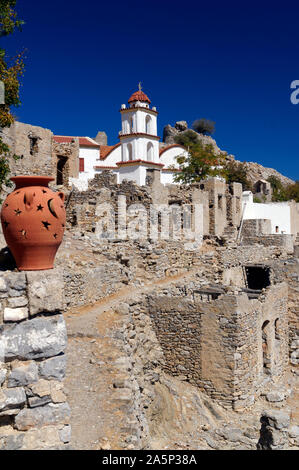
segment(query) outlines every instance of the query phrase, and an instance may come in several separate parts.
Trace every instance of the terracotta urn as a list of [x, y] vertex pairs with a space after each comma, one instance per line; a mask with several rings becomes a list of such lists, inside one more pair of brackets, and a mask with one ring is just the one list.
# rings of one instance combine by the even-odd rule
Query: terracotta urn
[[66, 214], [64, 204], [65, 197], [63, 192], [55, 192], [48, 188], [48, 183], [55, 179], [47, 176], [17, 176], [10, 179], [16, 184], [15, 190], [9, 194], [3, 203], [1, 213], [1, 220], [4, 236], [7, 244], [12, 253], [19, 270], [44, 270], [53, 268], [54, 260], [57, 251], [62, 241], [65, 228], [66, 218]]

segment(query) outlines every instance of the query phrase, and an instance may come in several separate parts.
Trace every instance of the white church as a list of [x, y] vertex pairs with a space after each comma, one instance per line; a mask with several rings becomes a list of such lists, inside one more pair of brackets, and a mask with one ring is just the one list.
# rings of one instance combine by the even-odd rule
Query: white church
[[[79, 137], [79, 178], [70, 178], [70, 182], [79, 190], [86, 190], [88, 186], [88, 180], [92, 179], [97, 174], [105, 170], [109, 170], [116, 174], [118, 184], [125, 180], [135, 181], [139, 185], [145, 185], [147, 170], [155, 168], [160, 170], [160, 179], [162, 184], [174, 183], [174, 175], [179, 171], [179, 166], [176, 160], [177, 156], [188, 155], [187, 150], [179, 144], [167, 145], [163, 144], [157, 134], [157, 120], [158, 112], [155, 106], [150, 107], [151, 102], [147, 95], [142, 91], [139, 84], [139, 90], [132, 94], [128, 101], [128, 106], [122, 104], [120, 109], [121, 119], [121, 130], [118, 135], [120, 142], [113, 146], [101, 145], [89, 137]], [[55, 136], [54, 139], [58, 142], [63, 142], [70, 137], [64, 136]]]

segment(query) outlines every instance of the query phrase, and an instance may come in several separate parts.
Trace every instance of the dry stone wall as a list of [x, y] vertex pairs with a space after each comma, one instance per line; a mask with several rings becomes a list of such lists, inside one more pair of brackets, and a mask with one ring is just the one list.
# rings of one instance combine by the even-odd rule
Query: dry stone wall
[[1, 137], [5, 143], [9, 146], [12, 154], [16, 154], [19, 158], [16, 162], [11, 156], [10, 160], [10, 169], [12, 175], [44, 175], [55, 176], [55, 169], [52, 160], [52, 132], [48, 129], [19, 122], [14, 122], [9, 128], [5, 128], [0, 131]]
[[273, 235], [263, 235], [253, 236], [251, 235], [247, 236], [242, 239], [242, 244], [246, 246], [247, 245], [262, 245], [270, 247], [281, 247], [285, 249], [291, 255], [294, 251], [294, 240], [293, 235], [283, 234], [275, 234]]
[[70, 411], [63, 388], [63, 380], [65, 375], [66, 361], [65, 351], [67, 343], [66, 327], [62, 313], [64, 306], [62, 271], [57, 269], [43, 272], [3, 272], [0, 276], [0, 291], [1, 305], [0, 330], [0, 449], [5, 450], [28, 449], [60, 449], [67, 448], [70, 441]]
[[[168, 373], [178, 376], [203, 390], [225, 407], [241, 410], [253, 404], [259, 393], [264, 380], [262, 358], [262, 324], [266, 319], [270, 322], [269, 345], [271, 352], [271, 377], [282, 377], [288, 362], [288, 331], [286, 307], [287, 291], [285, 283], [271, 287], [257, 299], [249, 300], [246, 294], [241, 292], [234, 293], [226, 289], [193, 288], [182, 286], [177, 290], [185, 290], [185, 296], [175, 295], [173, 289], [165, 289], [163, 293], [152, 294], [147, 297], [147, 312], [152, 321], [156, 335], [162, 348], [165, 360], [164, 370]], [[279, 319], [280, 336], [278, 341], [275, 336], [275, 321]]]
[[[110, 214], [108, 222], [109, 227], [114, 226], [117, 233], [121, 223], [119, 216], [120, 206], [119, 195], [126, 199], [124, 203], [127, 208], [134, 204], [141, 204], [145, 210], [147, 228], [150, 235], [149, 222], [153, 220], [152, 210], [154, 205], [164, 205], [170, 209], [181, 208], [188, 206], [202, 205], [203, 215], [203, 225], [202, 229], [203, 235], [211, 235], [222, 236], [228, 226], [232, 229], [230, 233], [231, 238], [235, 237], [237, 228], [240, 222], [241, 214], [241, 205], [242, 187], [237, 182], [229, 186], [216, 178], [212, 178], [206, 181], [188, 186], [169, 185], [163, 186], [156, 175], [151, 179], [148, 185], [142, 187], [130, 181], [125, 181], [120, 184], [116, 184], [116, 176], [108, 171], [104, 171], [100, 175], [96, 175], [94, 179], [89, 181], [89, 190], [81, 192], [74, 189], [70, 195], [68, 203], [68, 228], [73, 229], [79, 229], [86, 231], [98, 232], [97, 227], [102, 226], [103, 211], [98, 208], [108, 203], [113, 210], [114, 215]], [[191, 226], [194, 232], [196, 213], [193, 209], [191, 220]], [[127, 211], [127, 225], [132, 219], [132, 215]], [[158, 231], [161, 232], [161, 226], [159, 221]], [[111, 212], [110, 208], [106, 209]]]

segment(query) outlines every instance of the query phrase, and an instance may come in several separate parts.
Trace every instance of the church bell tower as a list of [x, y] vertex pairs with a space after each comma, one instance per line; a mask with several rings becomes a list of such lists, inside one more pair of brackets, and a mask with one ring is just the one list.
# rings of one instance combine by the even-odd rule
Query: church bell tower
[[151, 101], [141, 89], [141, 85], [139, 82], [139, 90], [132, 94], [128, 101], [128, 108], [124, 103], [121, 107], [120, 113], [121, 113], [122, 130], [119, 134], [119, 138], [121, 143], [122, 157], [123, 162], [140, 160], [146, 162], [159, 163], [159, 138], [157, 135], [157, 117], [158, 113], [155, 107], [150, 108]]

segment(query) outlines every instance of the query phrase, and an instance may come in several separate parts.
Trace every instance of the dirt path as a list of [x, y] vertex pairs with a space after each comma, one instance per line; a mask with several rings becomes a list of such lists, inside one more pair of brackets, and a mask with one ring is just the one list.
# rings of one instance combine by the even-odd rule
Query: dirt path
[[96, 449], [105, 448], [108, 440], [112, 449], [120, 449], [124, 447], [124, 440], [130, 424], [128, 420], [129, 392], [126, 388], [114, 388], [115, 381], [126, 380], [126, 374], [122, 363], [117, 360], [125, 356], [123, 349], [123, 342], [120, 338], [122, 321], [122, 317], [113, 311], [113, 308], [130, 297], [150, 291], [158, 285], [167, 285], [194, 275], [195, 270], [186, 273], [166, 278], [144, 286], [136, 288], [127, 287], [91, 306], [77, 308], [69, 311], [65, 314], [68, 334], [68, 343], [67, 354], [68, 362], [65, 386], [68, 399], [72, 412], [71, 422], [72, 428], [72, 440], [71, 445], [73, 449]]
[[[158, 286], [168, 285], [192, 277], [196, 270], [164, 279], [141, 287], [127, 287], [93, 305], [73, 309], [65, 314], [68, 333], [68, 343], [67, 354], [68, 362], [65, 386], [71, 410], [72, 439], [71, 448], [80, 450], [115, 449], [129, 448], [126, 439], [131, 435], [130, 428], [134, 426], [131, 397], [131, 390], [124, 385], [119, 388], [114, 385], [128, 380], [122, 328], [124, 316], [115, 312], [114, 308], [129, 299], [153, 290]], [[242, 448], [242, 444], [219, 442], [219, 436], [212, 430], [227, 423], [231, 426], [245, 428], [252, 421], [250, 426], [254, 426], [254, 414], [260, 415], [263, 409], [273, 406], [266, 402], [264, 396], [258, 399], [254, 409], [240, 416], [221, 410], [207, 397], [201, 396], [200, 392], [189, 384], [182, 383], [169, 377], [169, 385], [160, 385], [156, 390], [157, 398], [154, 408], [156, 407], [156, 422], [154, 413], [151, 431], [153, 448], [210, 448]], [[292, 410], [292, 424], [298, 422], [298, 391], [294, 390], [294, 394], [287, 401], [287, 408]], [[215, 420], [215, 416], [210, 413], [211, 408], [216, 409], [220, 417]], [[211, 427], [211, 431], [201, 431], [202, 426]]]

